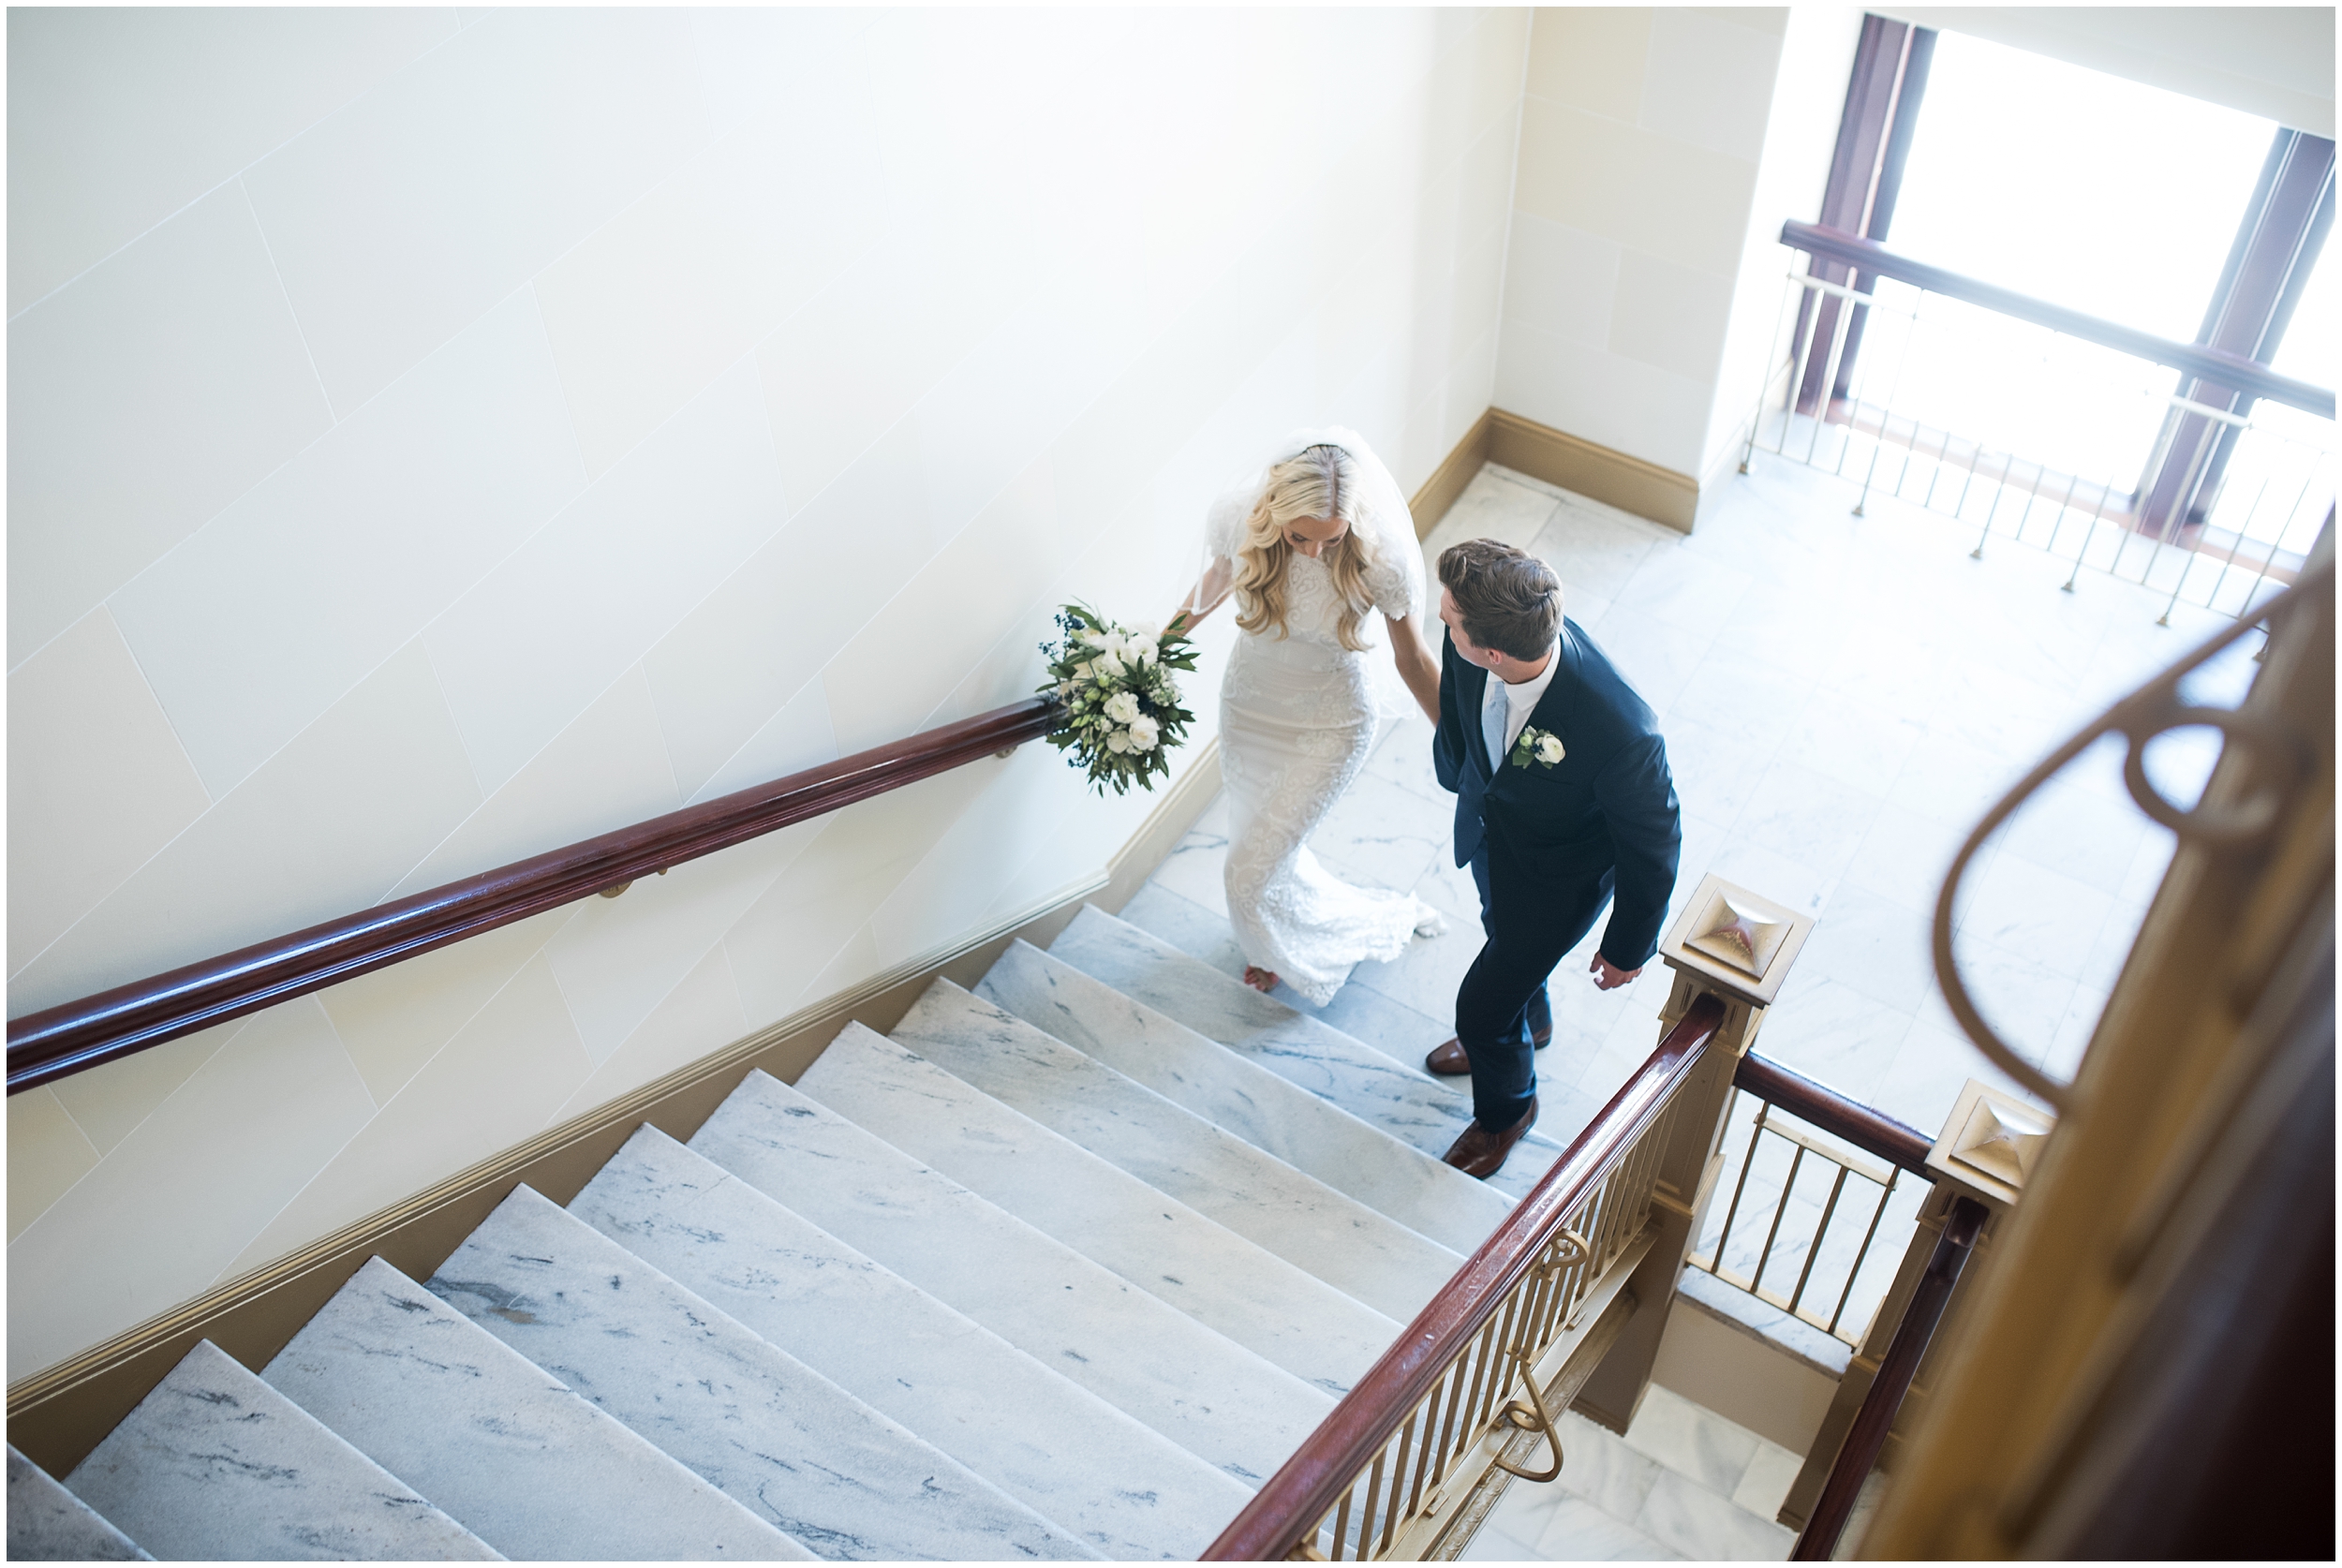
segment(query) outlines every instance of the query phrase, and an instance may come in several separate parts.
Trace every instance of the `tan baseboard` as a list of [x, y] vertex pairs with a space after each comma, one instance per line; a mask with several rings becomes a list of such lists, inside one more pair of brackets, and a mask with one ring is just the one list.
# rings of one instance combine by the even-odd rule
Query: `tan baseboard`
[[248, 1368], [259, 1370], [368, 1258], [378, 1255], [416, 1280], [426, 1279], [518, 1184], [566, 1205], [644, 1122], [686, 1141], [752, 1069], [793, 1083], [850, 1021], [889, 1031], [938, 975], [971, 987], [1014, 939], [1045, 945], [1090, 900], [1119, 910], [1192, 826], [1221, 786], [1217, 736], [1202, 741], [1191, 764], [1104, 871], [1059, 891], [951, 946], [913, 959], [843, 993], [823, 999], [682, 1069], [525, 1142], [9, 1387], [7, 1439], [53, 1476], [70, 1471], [200, 1339], [209, 1339]]
[[1694, 527], [1702, 491], [1698, 478], [1659, 466], [1504, 410], [1491, 408], [1484, 420], [1490, 434], [1485, 459], [1689, 534]]
[[1488, 460], [1494, 410], [1487, 409], [1412, 497], [1409, 508], [1418, 539], [1426, 539]]

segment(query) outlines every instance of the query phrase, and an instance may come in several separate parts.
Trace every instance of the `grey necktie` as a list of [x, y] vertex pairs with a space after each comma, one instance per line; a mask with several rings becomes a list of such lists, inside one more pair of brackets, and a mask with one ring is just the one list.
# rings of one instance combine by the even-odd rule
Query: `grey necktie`
[[1504, 764], [1509, 703], [1505, 682], [1492, 672], [1487, 677], [1483, 711], [1483, 731], [1492, 775], [1501, 771]]

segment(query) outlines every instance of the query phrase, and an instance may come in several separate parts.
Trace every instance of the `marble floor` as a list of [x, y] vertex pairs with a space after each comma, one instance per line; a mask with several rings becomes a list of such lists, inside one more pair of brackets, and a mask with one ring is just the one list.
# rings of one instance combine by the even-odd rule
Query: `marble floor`
[[1801, 1465], [1801, 1457], [1654, 1383], [1623, 1438], [1571, 1412], [1561, 1417], [1564, 1473], [1549, 1485], [1513, 1481], [1462, 1558], [1475, 1561], [1784, 1561], [1795, 1535], [1773, 1519]]
[[[1767, 1056], [1934, 1135], [1968, 1076], [2013, 1088], [1962, 1035], [1937, 991], [1929, 953], [1930, 920], [1945, 869], [1975, 821], [2038, 760], [2123, 694], [2229, 623], [2182, 605], [2163, 628], [2161, 599], [2133, 585], [2085, 574], [2074, 594], [2060, 592], [2067, 566], [2027, 546], [1998, 542], [1979, 561], [1966, 525], [1875, 496], [1867, 518], [1850, 516], [1855, 488], [1826, 474], [1761, 458], [1756, 474], [1733, 479], [1714, 515], [1687, 536], [1492, 465], [1483, 469], [1425, 544], [1429, 557], [1458, 538], [1493, 536], [1535, 551], [1564, 578], [1567, 614], [1605, 650], [1659, 716], [1684, 816], [1679, 900], [1710, 870], [1815, 916], [1818, 924], [1767, 1022], [1758, 1046]], [[2169, 858], [2173, 837], [2135, 808], [2120, 781], [2120, 747], [2103, 742], [2046, 786], [1971, 866], [1955, 944], [1978, 1003], [2023, 1055], [2060, 1075], [2072, 1072]], [[1388, 724], [1368, 769], [1312, 839], [1316, 854], [1340, 876], [1416, 894], [1450, 912], [1450, 929], [1387, 963], [1362, 964], [1319, 1017], [1394, 1050], [1447, 1037], [1455, 989], [1481, 941], [1470, 877], [1449, 864], [1451, 800], [1431, 776], [1428, 723], [1416, 714]], [[1668, 971], [1654, 962], [1634, 985], [1602, 994], [1585, 973], [1600, 925], [1555, 974], [1556, 1037], [1538, 1060], [1542, 1131], [1565, 1141], [1650, 1053]], [[1131, 916], [1233, 973], [1243, 966], [1223, 921], [1224, 802], [1215, 802], [1134, 901]], [[2209, 732], [2185, 730], [2149, 747], [2149, 774], [2176, 800], [2192, 800], [2216, 752]], [[2250, 679], [2255, 635], [2190, 679], [2192, 700], [2231, 704]]]

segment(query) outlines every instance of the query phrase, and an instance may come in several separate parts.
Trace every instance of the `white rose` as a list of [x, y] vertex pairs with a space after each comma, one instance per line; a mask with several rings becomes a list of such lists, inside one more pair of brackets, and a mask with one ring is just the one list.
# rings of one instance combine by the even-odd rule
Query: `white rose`
[[1097, 659], [1093, 661], [1093, 668], [1101, 677], [1118, 677], [1124, 673], [1124, 665], [1113, 651], [1109, 650], [1101, 653]]
[[1535, 749], [1537, 760], [1547, 765], [1556, 764], [1564, 759], [1565, 753], [1563, 744], [1557, 736], [1547, 734], [1538, 739]]
[[1134, 660], [1142, 666], [1153, 665], [1160, 657], [1159, 643], [1152, 639], [1141, 643], [1135, 644], [1134, 650]]
[[1138, 700], [1134, 693], [1123, 691], [1109, 697], [1104, 705], [1104, 713], [1119, 724], [1128, 725], [1140, 718]]
[[1131, 737], [1128, 732], [1118, 730], [1109, 734], [1106, 740], [1106, 747], [1109, 751], [1116, 754], [1126, 754], [1133, 748]]
[[1137, 750], [1145, 751], [1153, 749], [1159, 741], [1159, 726], [1157, 720], [1145, 717], [1137, 717], [1130, 721], [1129, 731], [1133, 747]]

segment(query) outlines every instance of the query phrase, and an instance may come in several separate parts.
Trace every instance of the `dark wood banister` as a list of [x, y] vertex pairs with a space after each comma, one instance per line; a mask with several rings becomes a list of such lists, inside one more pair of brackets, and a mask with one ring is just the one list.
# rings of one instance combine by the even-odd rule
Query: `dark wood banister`
[[1830, 1561], [1865, 1481], [1875, 1468], [1917, 1371], [1954, 1291], [1987, 1215], [1983, 1204], [1964, 1195], [1954, 1199], [1930, 1259], [1840, 1448], [1807, 1524], [1791, 1551], [1789, 1561]]
[[1779, 242], [1788, 247], [1975, 304], [2174, 369], [2250, 396], [2263, 397], [2331, 419], [2336, 414], [2335, 392], [2275, 373], [2257, 362], [2225, 350], [2172, 340], [1899, 255], [1876, 242], [1835, 229], [1791, 220], [1783, 224]]
[[1920, 1132], [1752, 1052], [1741, 1058], [1734, 1074], [1736, 1087], [1767, 1101], [1816, 1127], [1898, 1167], [1933, 1179], [1925, 1162], [1933, 1142]]
[[7, 1087], [11, 1095], [336, 984], [951, 769], [1048, 733], [1059, 713], [1055, 702], [1036, 697], [356, 913], [9, 1021]]
[[1592, 1186], [1601, 1178], [1608, 1157], [1629, 1142], [1656, 1116], [1723, 1021], [1723, 1006], [1714, 997], [1701, 997], [1661, 1042], [1653, 1054], [1353, 1389], [1202, 1555], [1202, 1561], [1281, 1561], [1307, 1535], [1476, 1334]]

